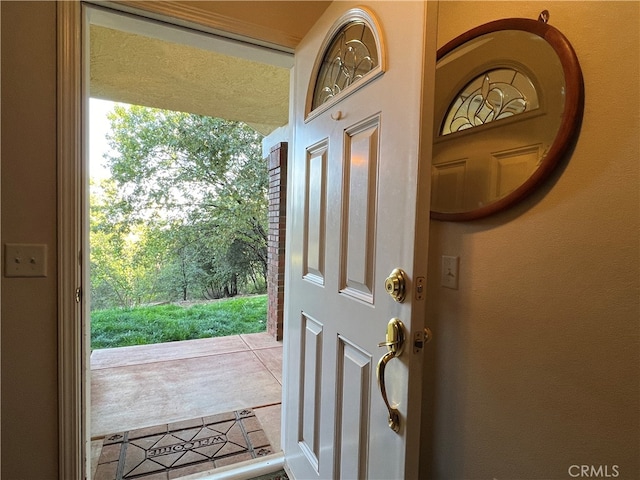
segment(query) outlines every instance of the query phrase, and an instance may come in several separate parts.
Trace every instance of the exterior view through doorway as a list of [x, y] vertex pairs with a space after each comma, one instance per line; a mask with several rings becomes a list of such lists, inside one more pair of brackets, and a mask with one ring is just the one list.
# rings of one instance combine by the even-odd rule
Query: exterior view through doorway
[[[89, 436], [92, 440], [92, 475], [99, 468], [113, 468], [102, 447], [105, 438], [164, 424], [168, 426], [181, 422], [250, 408], [262, 425], [274, 450], [279, 450], [279, 434], [282, 373], [282, 320], [284, 281], [284, 216], [286, 181], [286, 142], [272, 145], [265, 144], [271, 147], [263, 159], [268, 175], [268, 244], [265, 249], [268, 253], [267, 271], [268, 307], [267, 332], [95, 350], [88, 346], [87, 351], [92, 352], [85, 371]], [[89, 90], [84, 98], [96, 96], [129, 103], [134, 99], [152, 107], [191, 111], [204, 115], [225, 115], [225, 111], [203, 111], [207, 106], [195, 108], [174, 92], [182, 88], [175, 77], [154, 76], [172, 84], [161, 84], [157, 93], [151, 87], [144, 88], [144, 78], [137, 77], [132, 86], [120, 80], [127, 75], [122, 48], [109, 54], [109, 48], [127, 43], [129, 52], [135, 52], [138, 47], [145, 58], [152, 58], [150, 51], [159, 47], [177, 49], [166, 54], [172, 58], [190, 58], [179, 54], [178, 50], [192, 52], [194, 61], [191, 66], [207, 64], [198, 55], [206, 55], [211, 62], [241, 62], [257, 64], [259, 69], [272, 68], [272, 78], [286, 78], [284, 96], [288, 96], [289, 55], [268, 53], [266, 60], [256, 60], [256, 48], [238, 44], [240, 58], [224, 39], [216, 39], [224, 45], [209, 45], [214, 40], [203, 35], [180, 31], [144, 20], [85, 6], [85, 78], [90, 70]], [[286, 123], [288, 111], [285, 107], [285, 117], [255, 118], [248, 113], [247, 123], [260, 132], [271, 133], [280, 122]], [[142, 65], [133, 53], [128, 60], [138, 73], [150, 64]], [[85, 223], [87, 232], [91, 223], [87, 217], [92, 204], [86, 194]], [[229, 461], [233, 453], [216, 459], [217, 466]], [[189, 97], [197, 97], [197, 86], [190, 85]], [[84, 309], [85, 319], [91, 319], [89, 300]], [[90, 342], [89, 322], [85, 323], [85, 338]], [[85, 279], [91, 278], [89, 266], [85, 265]], [[207, 78], [207, 72], [198, 71], [197, 77]], [[94, 245], [87, 245], [89, 234], [85, 232], [85, 244], [90, 248]], [[92, 174], [93, 164], [84, 167]], [[194, 75], [187, 60], [186, 70]], [[183, 474], [194, 473], [199, 470], [185, 470]], [[84, 291], [90, 291], [85, 280]], [[156, 62], [163, 63], [162, 58], [156, 58]]]

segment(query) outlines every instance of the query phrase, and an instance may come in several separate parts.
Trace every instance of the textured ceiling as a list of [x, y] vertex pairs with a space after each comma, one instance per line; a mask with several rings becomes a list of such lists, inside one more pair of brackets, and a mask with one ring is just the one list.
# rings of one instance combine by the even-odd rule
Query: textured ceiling
[[[289, 64], [284, 66], [279, 61], [262, 63], [263, 54], [245, 56], [207, 47], [174, 41], [155, 35], [141, 35], [139, 30], [97, 22], [90, 27], [90, 93], [92, 97], [244, 121], [265, 135], [288, 122], [289, 76]], [[254, 42], [291, 52], [331, 1], [299, 1], [189, 1], [185, 0], [141, 1], [120, 0], [115, 2], [125, 10], [130, 7], [132, 13], [146, 12], [145, 16], [162, 20], [171, 17], [178, 24], [198, 24], [211, 31], [237, 38], [250, 39]]]
[[158, 39], [95, 25], [90, 26], [90, 93], [92, 97], [158, 108], [181, 111], [247, 122], [262, 133], [267, 134], [288, 122], [289, 69], [218, 53], [188, 45], [169, 42]]

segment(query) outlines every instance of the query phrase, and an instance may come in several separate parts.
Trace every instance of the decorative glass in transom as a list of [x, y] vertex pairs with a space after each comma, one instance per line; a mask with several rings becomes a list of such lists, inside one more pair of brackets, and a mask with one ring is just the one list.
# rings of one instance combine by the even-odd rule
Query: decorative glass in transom
[[379, 60], [374, 36], [367, 24], [360, 20], [355, 20], [344, 25], [333, 38], [325, 52], [316, 79], [312, 104], [312, 110], [329, 100], [351, 85], [357, 82], [364, 76], [378, 65]]
[[528, 76], [514, 69], [502, 68], [488, 71], [480, 75], [467, 84], [457, 96], [448, 110], [439, 135], [445, 135], [482, 125], [487, 123], [516, 115], [539, 108], [538, 96], [534, 85]]

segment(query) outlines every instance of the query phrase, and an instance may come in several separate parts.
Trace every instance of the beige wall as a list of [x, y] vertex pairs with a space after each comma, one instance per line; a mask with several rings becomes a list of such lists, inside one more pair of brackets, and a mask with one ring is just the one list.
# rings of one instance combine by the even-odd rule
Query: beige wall
[[[638, 212], [638, 76], [638, 3], [576, 2], [569, 4], [546, 3], [553, 24], [561, 29], [574, 44], [583, 67], [587, 97], [582, 133], [570, 160], [539, 193], [515, 209], [486, 220], [463, 224], [433, 223], [431, 251], [434, 279], [440, 254], [461, 255], [461, 281], [459, 291], [445, 290], [430, 282], [430, 323], [438, 337], [429, 347], [428, 371], [436, 378], [436, 389], [425, 394], [425, 417], [434, 419], [424, 430], [424, 471], [432, 470], [437, 478], [568, 478], [566, 470], [571, 463], [619, 464], [622, 478], [632, 478], [638, 470]], [[55, 177], [55, 3], [1, 2], [2, 111], [1, 242], [28, 242], [49, 244], [49, 276], [43, 279], [2, 279], [1, 380], [2, 479], [42, 479], [57, 478], [57, 381]], [[493, 4], [442, 2], [440, 9], [440, 44], [476, 24], [508, 16], [536, 17], [542, 4], [517, 2]]]
[[57, 477], [57, 348], [56, 277], [56, 71], [55, 2], [3, 2], [1, 18], [2, 117], [1, 122], [2, 200], [1, 221], [2, 243], [43, 243], [48, 245], [48, 276], [44, 278], [2, 278], [1, 333], [1, 367], [2, 391], [1, 434], [2, 442], [1, 475], [3, 479], [48, 479]]
[[[465, 223], [432, 222], [428, 321], [435, 333], [435, 341], [428, 346], [423, 438], [423, 471], [434, 478], [463, 479], [566, 479], [571, 464], [604, 465], [619, 465], [619, 478], [638, 478], [639, 466], [639, 272], [639, 113], [639, 2], [443, 2], [439, 6], [438, 46], [471, 28], [491, 20], [512, 17], [536, 18], [543, 8], [550, 10], [550, 23], [563, 32], [574, 46], [583, 70], [586, 96], [582, 129], [573, 154], [539, 192], [514, 209], [483, 220]], [[460, 288], [456, 291], [438, 286], [440, 255], [460, 255]]]

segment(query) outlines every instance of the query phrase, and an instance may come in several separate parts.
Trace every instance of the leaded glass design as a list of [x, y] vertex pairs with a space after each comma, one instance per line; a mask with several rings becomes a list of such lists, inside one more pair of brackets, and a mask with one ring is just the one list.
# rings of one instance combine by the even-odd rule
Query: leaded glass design
[[514, 69], [504, 68], [487, 71], [480, 75], [467, 84], [457, 96], [448, 110], [441, 130], [440, 135], [446, 135], [516, 115], [539, 108], [539, 101], [535, 86], [528, 76]]
[[366, 23], [360, 20], [354, 20], [344, 25], [333, 38], [324, 54], [315, 83], [312, 107], [314, 109], [332, 98], [351, 85], [357, 82], [364, 76], [378, 65], [379, 60], [373, 33]]

